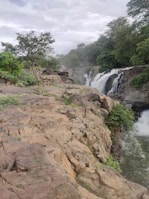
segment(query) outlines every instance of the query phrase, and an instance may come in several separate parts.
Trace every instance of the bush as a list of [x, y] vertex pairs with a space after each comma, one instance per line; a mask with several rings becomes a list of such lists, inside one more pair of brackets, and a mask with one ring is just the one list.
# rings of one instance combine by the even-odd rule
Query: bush
[[6, 81], [10, 81], [8, 82], [15, 84], [17, 81], [17, 76], [16, 76], [12, 74], [7, 71], [0, 71], [0, 77], [6, 80]]
[[149, 80], [149, 70], [146, 70], [146, 71], [140, 74], [139, 74], [132, 79], [131, 84], [132, 85], [137, 89], [141, 89], [145, 83], [146, 84]]
[[38, 82], [34, 75], [30, 72], [28, 71], [23, 70], [19, 76], [17, 78], [17, 85], [20, 86], [27, 86], [36, 85]]
[[2, 52], [4, 53], [0, 53], [0, 71], [3, 72], [7, 72], [9, 74], [14, 76], [14, 77], [20, 74], [22, 68], [22, 64], [16, 59], [18, 58], [15, 58], [12, 54], [7, 52]]
[[0, 99], [0, 109], [3, 108], [4, 108], [10, 105], [16, 105], [20, 104], [20, 102], [16, 96], [1, 96]]
[[127, 109], [122, 105], [120, 104], [115, 105], [112, 109], [112, 110], [109, 115], [105, 118], [107, 126], [110, 128], [108, 129], [115, 130], [122, 129], [126, 131], [130, 130], [133, 126], [134, 120], [134, 115], [132, 111]]
[[110, 155], [105, 164], [106, 165], [112, 168], [118, 172], [120, 173], [121, 171], [119, 163], [113, 159], [114, 158]]

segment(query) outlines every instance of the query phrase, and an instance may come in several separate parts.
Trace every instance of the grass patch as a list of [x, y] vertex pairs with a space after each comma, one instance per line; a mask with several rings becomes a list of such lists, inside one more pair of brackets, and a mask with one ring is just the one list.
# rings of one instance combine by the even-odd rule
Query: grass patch
[[72, 103], [71, 98], [69, 96], [65, 96], [64, 99], [64, 104], [67, 105], [68, 105], [74, 108], [78, 107], [78, 105], [74, 103]]
[[10, 105], [19, 105], [20, 103], [19, 98], [18, 100], [17, 96], [1, 96], [0, 99], [0, 109], [3, 108], [4, 108]]
[[31, 72], [26, 70], [22, 70], [21, 74], [19, 76], [18, 74], [17, 81], [16, 85], [22, 87], [23, 87], [26, 86], [24, 87], [35, 85], [39, 84], [38, 83], [37, 79], [35, 77]]
[[70, 105], [71, 104], [71, 100], [69, 96], [65, 96], [64, 99], [64, 104], [66, 105]]
[[110, 155], [105, 164], [105, 165], [110, 167], [116, 171], [120, 173], [122, 172], [122, 169], [121, 171], [120, 166], [117, 160], [116, 162], [111, 155]]
[[32, 89], [32, 93], [38, 95], [49, 96], [49, 93], [41, 87], [40, 86], [36, 86], [36, 87]]

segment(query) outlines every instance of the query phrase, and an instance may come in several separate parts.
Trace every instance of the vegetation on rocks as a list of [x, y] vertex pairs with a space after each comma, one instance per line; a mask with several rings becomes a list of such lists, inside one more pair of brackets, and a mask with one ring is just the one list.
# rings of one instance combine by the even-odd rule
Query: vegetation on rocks
[[110, 155], [105, 164], [115, 170], [120, 173], [121, 171], [120, 166], [117, 160], [116, 162], [111, 155]]
[[43, 67], [50, 71], [56, 70], [58, 68], [58, 64], [57, 60], [53, 57], [51, 56], [52, 50], [51, 44], [55, 41], [54, 40], [49, 32], [41, 33], [39, 36], [36, 32], [32, 31], [30, 33], [24, 34], [17, 33], [17, 37], [16, 39], [18, 43], [17, 45], [13, 46], [12, 44], [8, 43], [1, 42], [3, 48], [3, 52], [1, 53], [0, 54], [0, 77], [3, 78], [11, 83], [16, 84], [20, 86], [27, 86], [37, 84], [39, 81], [39, 74], [38, 70]]
[[112, 130], [115, 130], [122, 129], [126, 131], [130, 130], [132, 128], [134, 121], [134, 115], [132, 111], [127, 109], [121, 104], [118, 104], [113, 107], [111, 112], [110, 113], [106, 118], [106, 123], [108, 127]]
[[10, 96], [1, 96], [0, 99], [0, 109], [3, 108], [4, 108], [10, 105], [16, 105], [20, 104], [20, 102], [18, 98], [16, 97], [18, 96], [12, 95]]
[[145, 72], [139, 74], [132, 79], [131, 84], [132, 85], [137, 89], [141, 89], [145, 83], [146, 84], [148, 81], [149, 83], [149, 69], [145, 70]]

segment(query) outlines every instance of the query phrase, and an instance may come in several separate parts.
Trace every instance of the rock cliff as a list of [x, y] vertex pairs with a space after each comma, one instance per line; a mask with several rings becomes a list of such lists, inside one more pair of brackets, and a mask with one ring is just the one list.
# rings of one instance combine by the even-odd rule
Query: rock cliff
[[149, 82], [142, 87], [141, 89], [137, 89], [133, 86], [131, 84], [131, 80], [137, 75], [143, 72], [145, 72], [146, 68], [147, 67], [134, 67], [129, 70], [125, 70], [124, 73], [124, 77], [119, 88], [119, 90], [118, 95], [114, 96], [113, 97], [117, 98], [115, 99], [120, 99], [122, 103], [123, 103], [131, 107], [135, 110], [137, 111], [141, 111], [141, 110], [149, 108]]
[[146, 188], [134, 183], [128, 181], [115, 171], [108, 167], [105, 163], [110, 154], [111, 144], [110, 131], [104, 123], [104, 116], [109, 113], [116, 102], [104, 95], [101, 95], [94, 89], [81, 86], [65, 84], [59, 79], [53, 76], [53, 82], [42, 86], [37, 86], [25, 88], [21, 88], [10, 85], [0, 84], [0, 96], [16, 96], [19, 101], [18, 105], [10, 105], [0, 110], [0, 199], [145, 199], [149, 198]]

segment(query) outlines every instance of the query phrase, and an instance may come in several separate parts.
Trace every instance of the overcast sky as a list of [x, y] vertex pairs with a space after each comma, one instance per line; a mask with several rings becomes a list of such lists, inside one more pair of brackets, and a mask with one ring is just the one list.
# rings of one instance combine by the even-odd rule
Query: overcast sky
[[65, 53], [74, 48], [80, 43], [90, 43], [98, 39], [100, 34], [104, 33], [106, 26], [106, 24], [117, 17], [126, 15], [126, 5], [128, 2], [128, 0], [0, 0], [0, 41], [15, 43], [16, 32], [20, 32], [24, 33], [28, 31], [33, 30], [39, 32], [50, 31], [53, 37], [57, 41], [53, 44], [56, 54]]

